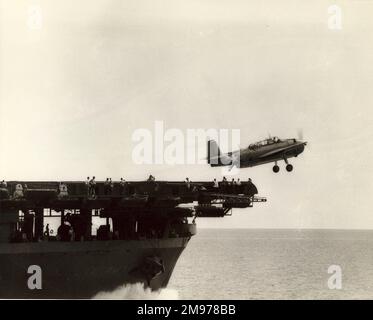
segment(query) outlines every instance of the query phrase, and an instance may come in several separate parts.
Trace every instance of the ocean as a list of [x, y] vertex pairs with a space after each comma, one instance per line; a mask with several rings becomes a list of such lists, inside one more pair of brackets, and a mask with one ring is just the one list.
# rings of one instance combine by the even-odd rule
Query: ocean
[[[167, 290], [171, 294], [176, 292], [179, 299], [371, 299], [373, 295], [373, 231], [317, 230], [268, 230], [246, 229], [199, 229], [197, 235], [193, 237], [176, 265]], [[338, 282], [341, 288], [329, 288], [330, 278], [338, 275], [333, 270], [328, 274], [329, 266], [337, 266], [339, 274]]]

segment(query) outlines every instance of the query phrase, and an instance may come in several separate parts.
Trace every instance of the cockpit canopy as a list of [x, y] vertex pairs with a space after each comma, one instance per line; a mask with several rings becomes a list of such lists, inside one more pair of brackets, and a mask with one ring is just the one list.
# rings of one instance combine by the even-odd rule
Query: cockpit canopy
[[275, 136], [255, 143], [249, 145], [249, 149], [256, 149], [265, 146], [277, 143], [281, 141], [278, 137]]

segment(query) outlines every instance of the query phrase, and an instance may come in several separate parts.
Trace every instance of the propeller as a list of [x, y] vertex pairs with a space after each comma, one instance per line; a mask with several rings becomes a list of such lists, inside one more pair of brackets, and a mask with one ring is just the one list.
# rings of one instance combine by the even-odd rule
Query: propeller
[[[302, 139], [304, 139], [303, 130], [304, 129], [298, 129], [297, 132], [298, 137], [298, 141], [306, 142]], [[309, 141], [308, 143], [307, 141], [307, 146], [310, 147]]]
[[303, 129], [299, 129], [297, 130], [298, 140], [303, 141]]

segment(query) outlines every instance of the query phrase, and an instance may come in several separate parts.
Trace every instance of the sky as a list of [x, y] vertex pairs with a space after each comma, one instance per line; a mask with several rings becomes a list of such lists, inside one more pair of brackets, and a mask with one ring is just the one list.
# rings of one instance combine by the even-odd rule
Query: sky
[[[163, 121], [166, 129], [176, 128], [184, 132], [188, 129], [239, 129], [242, 147], [273, 134], [285, 139], [296, 137], [300, 128], [308, 144], [304, 153], [291, 161], [295, 170], [289, 174], [280, 162], [281, 172], [274, 175], [271, 164], [241, 170], [238, 177], [245, 181], [250, 176], [259, 189], [259, 194], [268, 198], [268, 202], [243, 210], [233, 209], [233, 216], [222, 219], [199, 219], [200, 227], [239, 228], [320, 228], [373, 229], [373, 216], [370, 204], [373, 188], [372, 178], [373, 102], [373, 43], [372, 0], [320, 1], [298, 1], [159, 0], [114, 0], [50, 1], [0, 0], [0, 178], [7, 180], [82, 180], [94, 174], [99, 180], [111, 177], [115, 180], [123, 177], [129, 180], [144, 180], [151, 172], [159, 180], [210, 180], [221, 177], [221, 169], [200, 165], [137, 165], [131, 157], [134, 145], [131, 134], [141, 127], [153, 131], [155, 121]], [[341, 13], [341, 25], [336, 29], [330, 27], [331, 5], [337, 5]]]

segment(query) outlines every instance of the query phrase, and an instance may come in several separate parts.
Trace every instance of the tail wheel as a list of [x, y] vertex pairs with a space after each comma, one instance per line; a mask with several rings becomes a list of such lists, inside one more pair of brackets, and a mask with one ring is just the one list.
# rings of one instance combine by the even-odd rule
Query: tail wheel
[[286, 169], [289, 173], [290, 172], [293, 170], [293, 166], [291, 164], [287, 164]]
[[273, 166], [273, 172], [278, 173], [280, 169], [278, 165], [274, 165], [276, 166]]

